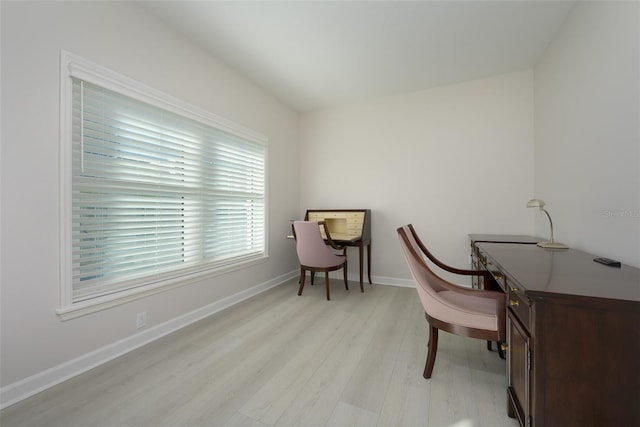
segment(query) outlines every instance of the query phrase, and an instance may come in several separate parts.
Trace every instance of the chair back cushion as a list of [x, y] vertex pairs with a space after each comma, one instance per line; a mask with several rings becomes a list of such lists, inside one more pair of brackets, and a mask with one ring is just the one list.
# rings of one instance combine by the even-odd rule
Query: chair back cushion
[[413, 278], [421, 301], [427, 313], [431, 315], [434, 299], [438, 299], [437, 292], [443, 288], [437, 283], [439, 278], [432, 273], [429, 269], [425, 268], [420, 261], [424, 261], [420, 255], [420, 250], [417, 244], [413, 238], [410, 230], [407, 226], [403, 226], [399, 232], [401, 245]]
[[294, 221], [293, 225], [296, 238], [296, 249], [299, 261], [301, 265], [309, 267], [322, 268], [331, 268], [342, 264], [346, 261], [344, 256], [334, 254], [327, 246], [321, 235], [318, 222], [312, 221]]

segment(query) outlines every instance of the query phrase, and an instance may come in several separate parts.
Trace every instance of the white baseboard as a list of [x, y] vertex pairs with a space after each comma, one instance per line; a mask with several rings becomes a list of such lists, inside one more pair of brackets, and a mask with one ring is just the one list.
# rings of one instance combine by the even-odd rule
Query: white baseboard
[[[372, 279], [373, 283], [376, 284], [394, 286], [402, 287], [415, 288], [415, 284], [413, 280], [409, 279], [403, 279], [393, 278], [378, 276], [373, 276]], [[358, 278], [355, 280], [359, 280], [359, 276]]]
[[188, 313], [96, 350], [49, 369], [8, 385], [0, 389], [0, 410], [73, 377], [114, 359], [124, 354], [231, 306], [281, 284], [297, 276], [298, 270], [290, 272]]
[[[413, 280], [409, 279], [404, 279], [394, 278], [379, 276], [373, 276], [371, 277], [373, 284], [394, 286], [403, 287], [415, 288], [415, 284]], [[343, 273], [339, 270], [330, 272], [330, 278], [337, 280], [341, 280], [343, 276], [342, 275]], [[350, 273], [347, 278], [351, 282], [359, 282], [360, 278], [358, 273]], [[363, 278], [363, 284], [368, 284], [368, 279], [366, 271]], [[317, 273], [316, 280], [320, 277], [321, 281], [325, 279], [322, 279], [324, 273]]]

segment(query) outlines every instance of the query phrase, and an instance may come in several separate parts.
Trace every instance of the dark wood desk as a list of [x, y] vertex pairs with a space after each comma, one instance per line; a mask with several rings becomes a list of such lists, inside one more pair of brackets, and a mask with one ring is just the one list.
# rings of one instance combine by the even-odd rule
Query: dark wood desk
[[508, 414], [517, 418], [522, 426], [640, 426], [640, 288], [640, 269], [624, 265], [620, 268], [609, 267], [593, 262], [594, 255], [575, 250], [550, 250], [527, 244], [497, 243], [475, 243], [481, 267], [491, 272], [493, 279], [507, 294], [507, 340]]
[[371, 275], [371, 211], [368, 209], [324, 209], [322, 210], [306, 210], [304, 221], [324, 221], [327, 225], [332, 240], [340, 246], [351, 246], [358, 247], [359, 253], [359, 271], [360, 283], [362, 286], [363, 280], [363, 268], [364, 262], [363, 255], [365, 245], [367, 249], [367, 268], [369, 284], [372, 284]]

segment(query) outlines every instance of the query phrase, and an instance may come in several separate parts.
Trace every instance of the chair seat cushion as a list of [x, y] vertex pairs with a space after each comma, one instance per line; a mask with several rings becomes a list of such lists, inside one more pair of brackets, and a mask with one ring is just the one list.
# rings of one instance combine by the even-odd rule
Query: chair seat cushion
[[498, 325], [497, 304], [495, 299], [478, 297], [459, 293], [447, 290], [438, 292], [437, 296], [441, 303], [436, 305], [432, 313], [429, 314], [442, 321], [466, 327], [498, 331]]

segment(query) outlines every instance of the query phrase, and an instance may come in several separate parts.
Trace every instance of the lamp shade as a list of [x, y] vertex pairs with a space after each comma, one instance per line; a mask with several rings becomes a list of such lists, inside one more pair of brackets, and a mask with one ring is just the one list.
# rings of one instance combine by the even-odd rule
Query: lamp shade
[[532, 199], [527, 202], [527, 208], [533, 208], [535, 207], [542, 208], [545, 206], [545, 202], [543, 200], [539, 199]]

